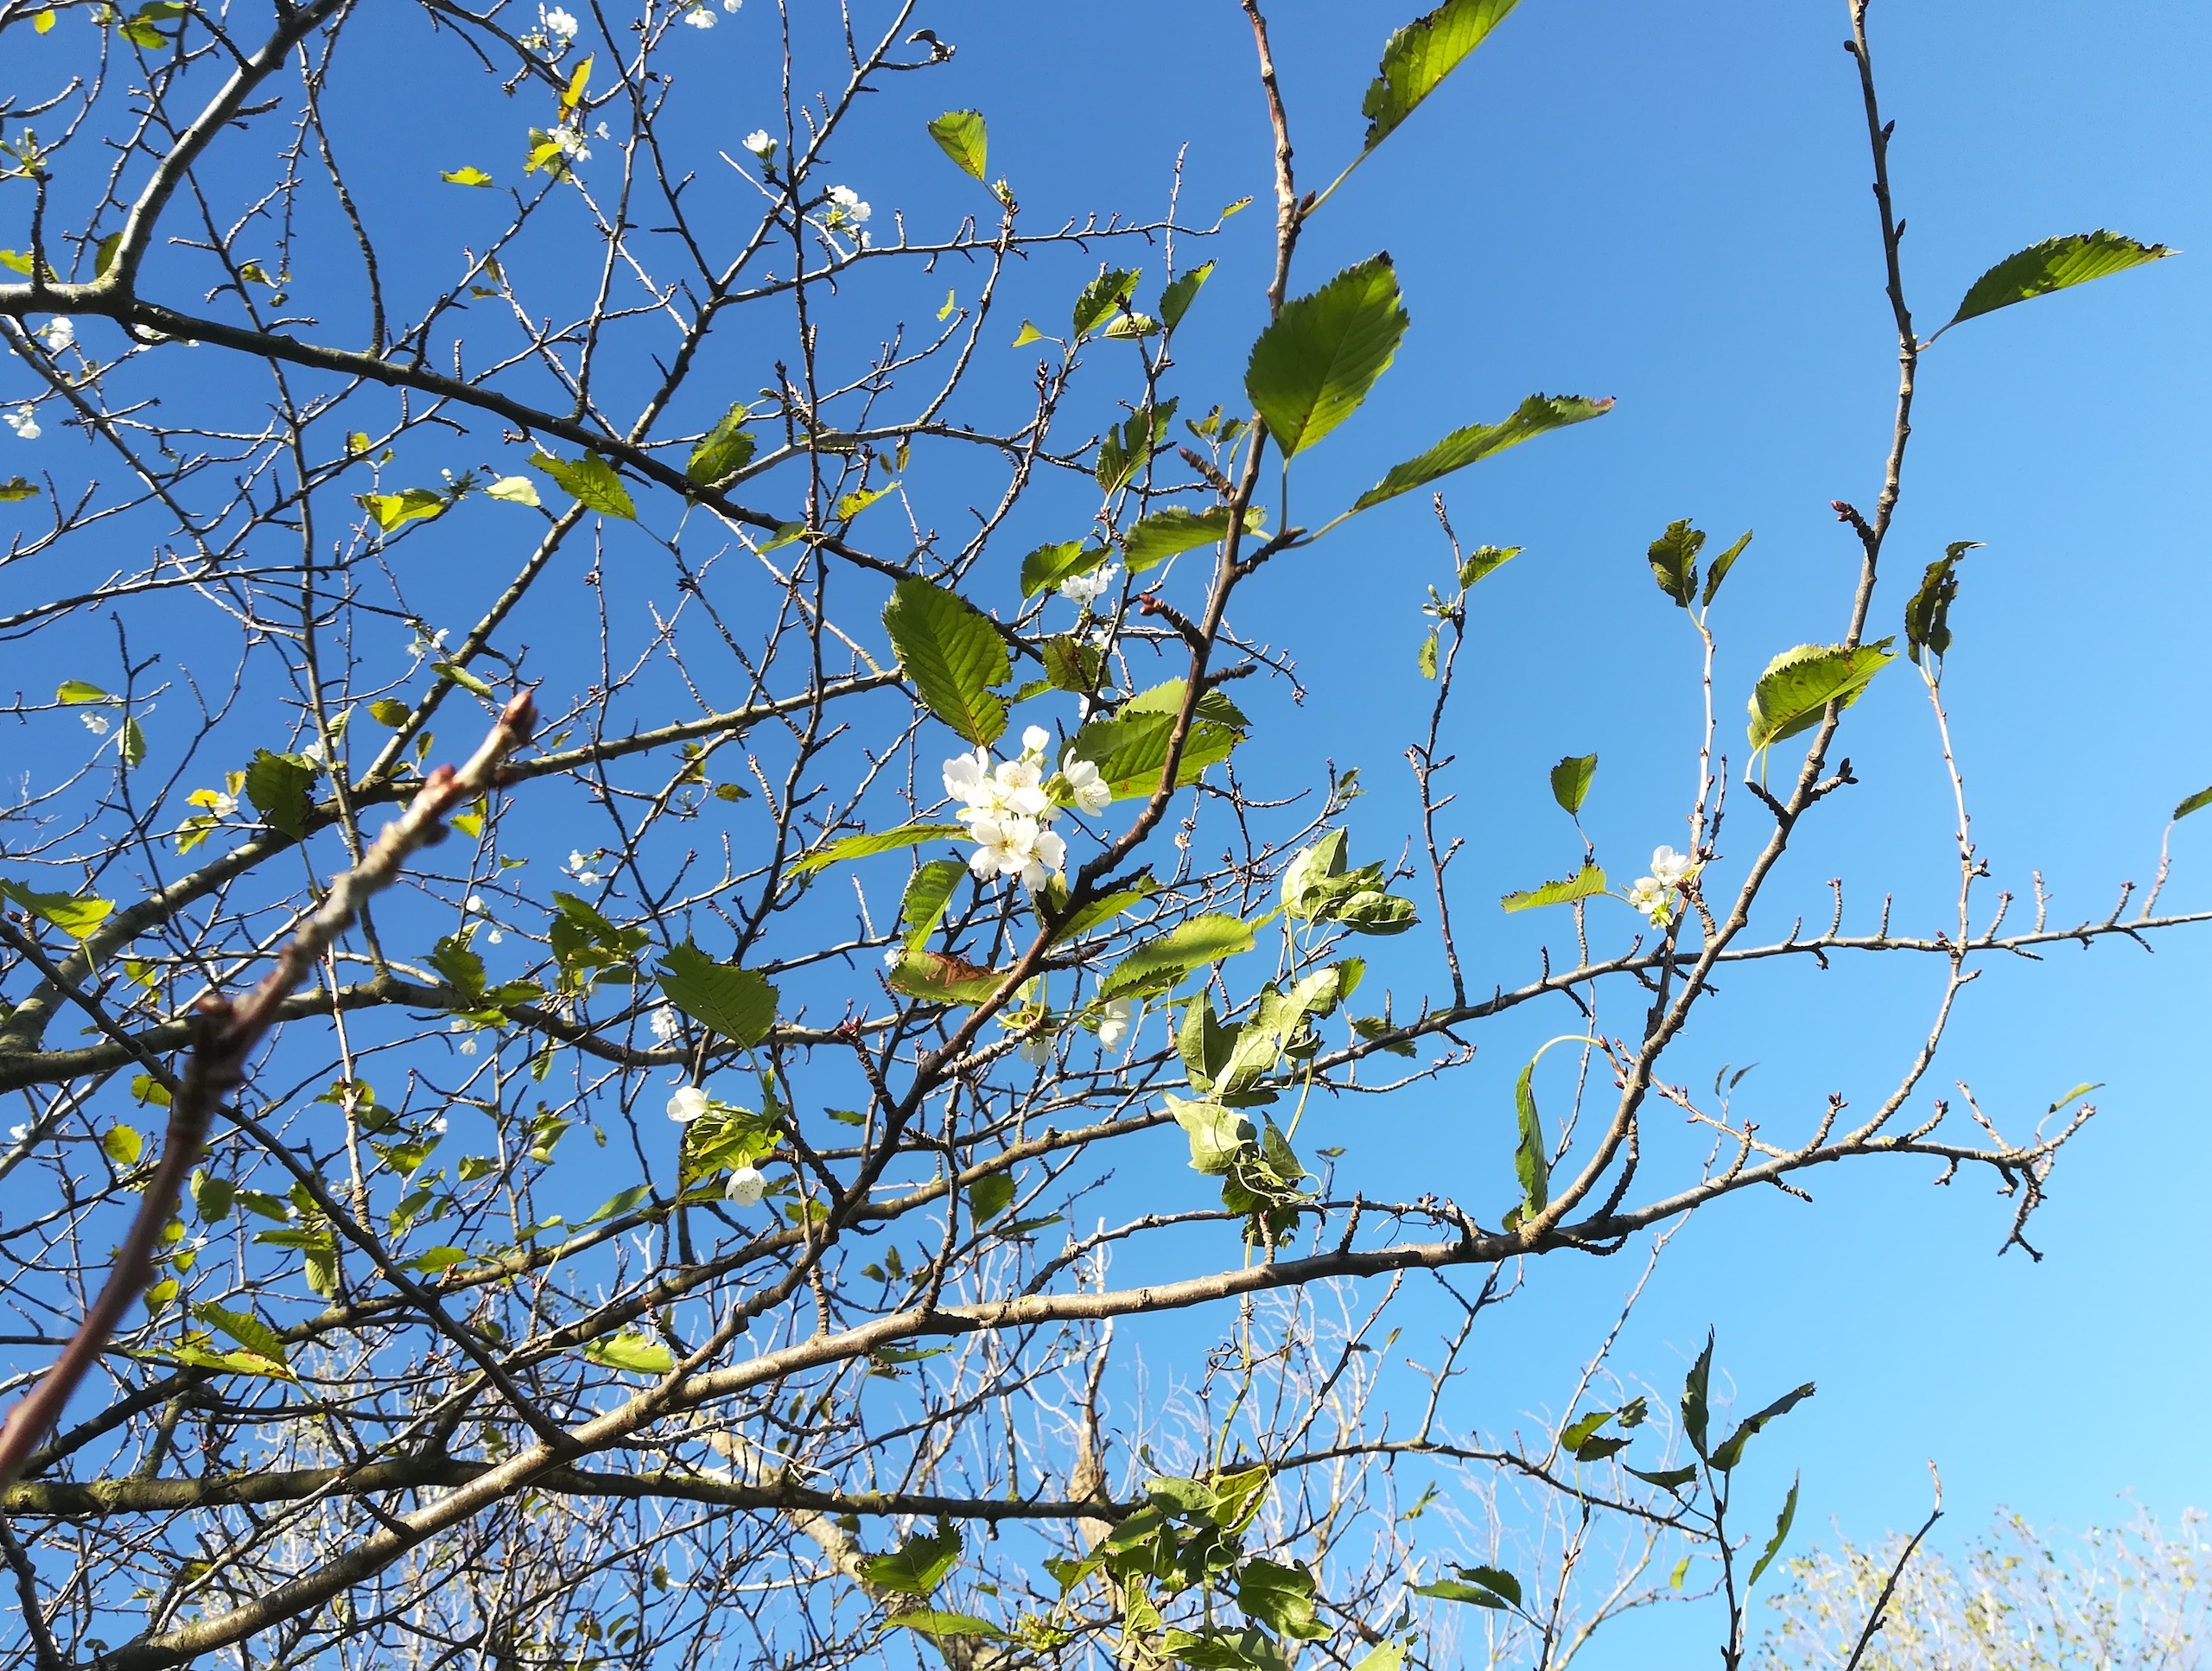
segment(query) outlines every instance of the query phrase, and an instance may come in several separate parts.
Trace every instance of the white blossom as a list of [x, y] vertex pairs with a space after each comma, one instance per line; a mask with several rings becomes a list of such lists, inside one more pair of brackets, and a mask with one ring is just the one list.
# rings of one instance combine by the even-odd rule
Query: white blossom
[[479, 1050], [479, 1040], [473, 1033], [460, 1040], [457, 1047], [460, 1053], [466, 1056], [475, 1056]]
[[653, 1007], [649, 1016], [651, 1028], [656, 1039], [664, 1045], [672, 1042], [680, 1035], [682, 1024], [672, 1007], [664, 1004]]
[[1096, 765], [1086, 760], [1071, 758], [1062, 768], [1062, 773], [1069, 786], [1075, 807], [1082, 812], [1094, 816], [1104, 812], [1113, 798], [1110, 787], [1103, 779]]
[[1025, 728], [1022, 738], [1025, 753], [1040, 755], [1047, 749], [1052, 740], [1052, 733], [1041, 726], [1032, 725]]
[[671, 1096], [666, 1106], [667, 1117], [677, 1122], [687, 1124], [708, 1112], [711, 1099], [704, 1089], [696, 1085], [687, 1084], [677, 1089]]
[[1121, 1045], [1141, 1022], [1144, 1010], [1143, 1000], [1132, 996], [1122, 996], [1108, 1001], [1100, 1021], [1097, 1036], [1102, 1049], [1111, 1050]]
[[559, 39], [564, 43], [573, 41], [579, 29], [578, 20], [563, 8], [556, 7], [548, 10], [541, 5], [540, 11], [541, 22], [546, 33]]
[[716, 21], [712, 12], [702, 5], [686, 13], [683, 21], [688, 24], [703, 30], [713, 28]]
[[498, 945], [503, 943], [503, 934], [498, 928], [492, 928], [486, 935], [486, 944], [490, 945]]
[[1052, 1031], [1041, 1026], [1024, 1039], [1019, 1048], [1019, 1053], [1023, 1060], [1033, 1064], [1040, 1065], [1049, 1062], [1052, 1057], [1055, 1041]]
[[830, 218], [833, 225], [857, 227], [869, 219], [872, 213], [871, 206], [861, 199], [855, 191], [843, 184], [831, 187], [827, 195], [832, 206]]
[[766, 1179], [756, 1167], [748, 1165], [734, 1168], [725, 1188], [726, 1198], [738, 1207], [750, 1207], [759, 1204], [766, 1190]]
[[480, 894], [471, 893], [465, 901], [465, 911], [474, 913], [480, 913], [486, 909], [484, 901]]
[[430, 1122], [430, 1129], [436, 1134], [446, 1134], [448, 1128], [448, 1122], [447, 1117], [442, 1115], [433, 1118]]
[[30, 1127], [26, 1123], [15, 1125], [10, 1129], [10, 1141], [16, 1143], [22, 1143], [29, 1134]]
[[1645, 916], [1656, 926], [1664, 924], [1670, 918], [1675, 897], [1674, 890], [1653, 877], [1640, 878], [1631, 887], [1628, 896], [1628, 902], [1632, 909]]
[[556, 129], [550, 136], [564, 156], [574, 162], [590, 161], [592, 153], [584, 141], [585, 136], [580, 129], [567, 126]]
[[56, 317], [35, 333], [50, 353], [57, 355], [71, 346], [75, 340], [73, 321], [67, 317]]
[[970, 832], [979, 844], [970, 859], [970, 868], [981, 880], [996, 874], [1019, 878], [1030, 888], [1039, 887], [1063, 866], [1065, 842], [1035, 817], [1018, 816], [978, 816], [970, 823]]
[[722, 8], [725, 12], [734, 14], [741, 10], [743, 0], [721, 0]]
[[765, 162], [772, 157], [779, 147], [779, 143], [764, 130], [755, 130], [742, 139], [742, 148]]
[[1093, 602], [1111, 588], [1120, 571], [1119, 565], [1109, 563], [1085, 575], [1071, 576], [1060, 583], [1058, 590], [1062, 597], [1080, 606], [1086, 606]]
[[1678, 854], [1669, 846], [1662, 846], [1654, 850], [1650, 866], [1652, 876], [1664, 886], [1678, 888], [1701, 869], [1701, 864], [1688, 855]]
[[79, 717], [87, 728], [95, 735], [105, 736], [110, 729], [110, 722], [106, 716], [95, 712], [85, 712]]
[[19, 439], [25, 441], [35, 441], [42, 433], [32, 406], [25, 404], [0, 415], [0, 421], [7, 423]]
[[218, 819], [227, 817], [236, 812], [238, 804], [235, 797], [223, 791], [212, 791], [206, 810]]

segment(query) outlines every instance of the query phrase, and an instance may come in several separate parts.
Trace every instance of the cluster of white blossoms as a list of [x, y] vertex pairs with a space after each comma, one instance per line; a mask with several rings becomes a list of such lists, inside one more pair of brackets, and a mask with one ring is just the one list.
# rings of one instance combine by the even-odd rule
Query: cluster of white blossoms
[[1655, 927], [1664, 927], [1675, 916], [1682, 888], [1702, 870], [1701, 862], [1675, 852], [1671, 847], [1662, 846], [1654, 850], [1650, 866], [1652, 874], [1638, 880], [1630, 889], [1627, 899], [1631, 908], [1646, 916]]
[[577, 17], [559, 5], [550, 9], [541, 3], [538, 9], [539, 28], [521, 37], [519, 44], [526, 50], [558, 53], [573, 42], [580, 27]]
[[73, 321], [67, 317], [56, 317], [34, 333], [51, 354], [58, 355], [73, 345], [75, 340]]
[[[1049, 827], [1061, 804], [1045, 777], [1044, 759], [1052, 737], [1043, 727], [1031, 726], [1023, 733], [1024, 754], [1018, 759], [993, 764], [986, 749], [944, 761], [943, 777], [946, 795], [963, 804], [957, 816], [978, 844], [969, 861], [971, 871], [982, 881], [1001, 875], [1017, 877], [1030, 889], [1039, 888], [1065, 865], [1065, 841]], [[1052, 784], [1065, 786], [1066, 803], [1088, 814], [1100, 814], [1111, 803], [1111, 791], [1093, 763], [1071, 758]]]
[[1071, 576], [1062, 581], [1058, 589], [1063, 598], [1081, 606], [1088, 607], [1111, 588], [1120, 571], [1118, 564], [1107, 564], [1086, 575]]
[[[670, 1119], [685, 1126], [704, 1115], [714, 1107], [713, 1100], [703, 1088], [694, 1083], [680, 1086], [670, 1097], [665, 1109]], [[765, 1195], [767, 1181], [764, 1174], [750, 1164], [734, 1168], [725, 1185], [725, 1197], [736, 1206], [749, 1207], [758, 1204]]]
[[597, 854], [589, 858], [578, 850], [572, 850], [565, 867], [569, 874], [578, 883], [584, 886], [594, 886], [601, 880], [600, 874], [592, 867], [596, 861]]
[[658, 1043], [665, 1045], [677, 1040], [682, 1032], [682, 1022], [671, 1006], [664, 1004], [654, 1007], [651, 1011], [648, 1018], [652, 1031]]
[[873, 207], [848, 186], [837, 185], [830, 187], [826, 196], [830, 206], [827, 221], [830, 228], [846, 232], [862, 250], [869, 246], [869, 236], [863, 226], [870, 218]]
[[[683, 21], [688, 24], [702, 29], [712, 29], [716, 21], [711, 10], [704, 3], [695, 5], [686, 12]], [[733, 14], [741, 10], [742, 0], [721, 0], [722, 10]]]
[[0, 414], [0, 422], [4, 422], [18, 438], [24, 441], [35, 441], [42, 433], [32, 406], [25, 404]]

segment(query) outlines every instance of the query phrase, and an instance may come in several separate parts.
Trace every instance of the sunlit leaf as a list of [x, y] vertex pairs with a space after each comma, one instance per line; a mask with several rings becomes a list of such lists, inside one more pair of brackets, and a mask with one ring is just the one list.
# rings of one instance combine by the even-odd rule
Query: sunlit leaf
[[34, 916], [80, 942], [88, 938], [114, 910], [113, 902], [101, 899], [38, 892], [19, 883], [0, 879], [0, 897], [10, 900]]
[[492, 175], [473, 166], [465, 166], [454, 171], [442, 171], [440, 178], [447, 182], [466, 187], [486, 187], [496, 184]]
[[1551, 397], [1537, 394], [1526, 398], [1512, 416], [1494, 424], [1473, 424], [1454, 431], [1416, 458], [1394, 467], [1379, 484], [1361, 495], [1351, 508], [1362, 511], [1540, 435], [1604, 415], [1615, 405], [1612, 397]]
[[1595, 753], [1582, 757], [1566, 757], [1552, 768], [1549, 776], [1550, 787], [1558, 804], [1571, 816], [1579, 815], [1593, 780], [1599, 758]]
[[908, 576], [898, 581], [882, 617], [906, 677], [912, 682], [924, 706], [969, 742], [986, 746], [1005, 731], [1007, 705], [989, 689], [1009, 677], [1010, 665], [1007, 646], [995, 625], [966, 600], [918, 576]]
[[921, 823], [900, 826], [887, 830], [849, 836], [802, 856], [789, 867], [793, 875], [804, 875], [839, 862], [911, 847], [937, 839], [965, 837], [965, 826], [953, 823]]
[[712, 486], [728, 478], [751, 461], [756, 450], [756, 438], [742, 427], [751, 415], [748, 405], [734, 403], [694, 450], [685, 469], [688, 479], [700, 486]]
[[778, 989], [758, 971], [716, 963], [688, 941], [665, 953], [661, 966], [659, 985], [671, 1003], [691, 1019], [742, 1047], [751, 1047], [764, 1039], [774, 1022], [778, 1001]]
[[2014, 304], [2171, 256], [2175, 252], [2163, 245], [2145, 245], [2110, 231], [2101, 230], [2088, 233], [2056, 236], [2012, 255], [1985, 272], [1967, 291], [1949, 326]]
[[1319, 441], [1356, 410], [1392, 359], [1408, 322], [1389, 257], [1382, 253], [1344, 270], [1313, 294], [1289, 302], [1253, 346], [1246, 372], [1246, 391], [1287, 458]]
[[1886, 638], [1874, 644], [1854, 646], [1803, 645], [1774, 658], [1758, 682], [1750, 702], [1749, 740], [1755, 753], [1808, 729], [1821, 721], [1830, 702], [1847, 708], [1855, 702], [1882, 668], [1896, 658], [1888, 648], [1892, 640]]
[[626, 520], [636, 520], [636, 506], [613, 466], [597, 454], [588, 453], [573, 461], [564, 461], [538, 451], [531, 456], [530, 463], [545, 473], [588, 509]]
[[626, 1372], [664, 1376], [675, 1369], [675, 1357], [667, 1346], [645, 1335], [626, 1332], [588, 1343], [584, 1349], [584, 1356], [594, 1363]]
[[1586, 862], [1573, 878], [1546, 883], [1533, 889], [1508, 893], [1500, 899], [1503, 910], [1516, 912], [1542, 906], [1573, 902], [1605, 893], [1607, 886], [1606, 876], [1601, 867]]
[[1362, 112], [1369, 120], [1364, 145], [1370, 150], [1396, 128], [1487, 36], [1516, 3], [1516, 0], [1446, 0], [1446, 3], [1399, 29], [1386, 44], [1377, 75], [1363, 99]]
[[413, 487], [391, 494], [366, 494], [356, 496], [357, 501], [367, 511], [382, 532], [391, 532], [410, 521], [433, 519], [443, 514], [452, 502], [445, 493], [429, 488]]
[[948, 111], [926, 124], [930, 135], [954, 163], [978, 181], [985, 181], [988, 165], [988, 137], [985, 119], [980, 112], [971, 110]]

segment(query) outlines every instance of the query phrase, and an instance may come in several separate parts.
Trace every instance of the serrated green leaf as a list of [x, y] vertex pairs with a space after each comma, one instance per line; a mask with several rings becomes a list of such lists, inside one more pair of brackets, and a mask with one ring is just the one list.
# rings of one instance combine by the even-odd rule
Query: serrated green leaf
[[311, 793], [319, 771], [315, 763], [301, 755], [257, 750], [247, 770], [245, 787], [247, 799], [270, 826], [296, 840], [302, 838], [312, 804]]
[[1700, 1458], [1707, 1458], [1707, 1437], [1710, 1417], [1709, 1381], [1715, 1342], [1713, 1333], [1709, 1330], [1707, 1341], [1686, 1376], [1681, 1403], [1684, 1433]]
[[1215, 263], [1210, 261], [1176, 277], [1164, 289], [1157, 308], [1162, 327], [1171, 333], [1177, 327], [1214, 270]]
[[1551, 397], [1539, 394], [1526, 398], [1512, 416], [1497, 423], [1471, 425], [1455, 430], [1419, 456], [1394, 467], [1378, 485], [1362, 494], [1351, 508], [1357, 513], [1544, 433], [1604, 415], [1615, 405], [1612, 397]]
[[356, 501], [367, 511], [381, 531], [391, 533], [410, 521], [435, 519], [449, 509], [450, 501], [444, 493], [428, 488], [406, 488], [396, 493], [356, 495]]
[[734, 403], [694, 450], [686, 467], [686, 478], [701, 486], [710, 486], [734, 474], [753, 459], [757, 447], [754, 435], [741, 427], [751, 415], [748, 405]]
[[1537, 1059], [1533, 1058], [1519, 1073], [1516, 1084], [1515, 1097], [1518, 1136], [1515, 1156], [1516, 1174], [1522, 1191], [1522, 1216], [1524, 1223], [1540, 1214], [1548, 1204], [1549, 1158], [1538, 1109], [1533, 1093], [1533, 1076]]
[[922, 823], [897, 827], [892, 829], [849, 836], [802, 856], [789, 867], [791, 875], [807, 875], [836, 863], [904, 848], [940, 838], [958, 839], [967, 836], [966, 827], [956, 823]]
[[1772, 1563], [1783, 1546], [1794, 1522], [1802, 1479], [1801, 1474], [1793, 1477], [1793, 1483], [1777, 1517], [1775, 1531], [1751, 1570], [1745, 1584], [1746, 1595], [1758, 1582]]
[[963, 1550], [959, 1531], [948, 1521], [940, 1521], [935, 1534], [918, 1533], [906, 1540], [894, 1552], [867, 1558], [861, 1565], [864, 1581], [877, 1589], [923, 1597], [930, 1595], [950, 1574]]
[[1434, 680], [1439, 675], [1440, 632], [1433, 628], [1423, 639], [1417, 654], [1417, 669], [1425, 679]]
[[1016, 1179], [1009, 1172], [993, 1172], [976, 1179], [968, 1188], [969, 1208], [974, 1223], [979, 1227], [1004, 1211], [1012, 1203], [1017, 1191]]
[[[1175, 680], [1154, 688], [1125, 702], [1115, 717], [1090, 721], [1078, 730], [1070, 756], [1096, 765], [1115, 797], [1149, 797], [1159, 790], [1183, 695], [1183, 681]], [[1178, 764], [1177, 787], [1194, 782], [1208, 766], [1227, 758], [1243, 737], [1243, 716], [1217, 692], [1207, 692], [1200, 700]]]
[[927, 124], [927, 131], [950, 160], [963, 171], [980, 182], [985, 181], [988, 166], [988, 139], [986, 121], [981, 113], [969, 109], [945, 112]]
[[1004, 732], [1007, 721], [1005, 702], [989, 689], [1007, 680], [1011, 670], [1007, 646], [994, 623], [964, 599], [917, 575], [899, 580], [882, 617], [906, 677], [912, 681], [924, 705], [969, 742], [987, 746]]
[[1131, 992], [1168, 989], [1196, 969], [1250, 950], [1255, 942], [1252, 926], [1230, 915], [1210, 914], [1191, 918], [1160, 937], [1132, 950], [1107, 977], [1101, 988], [1101, 996], [1110, 997]]
[[1030, 552], [1023, 560], [1020, 574], [1021, 594], [1026, 599], [1054, 587], [1071, 576], [1088, 573], [1107, 560], [1108, 554], [1103, 549], [1088, 546], [1079, 540], [1043, 545]]
[[1497, 1610], [1503, 1610], [1508, 1605], [1502, 1598], [1485, 1587], [1453, 1579], [1440, 1579], [1426, 1585], [1414, 1586], [1412, 1593], [1432, 1598], [1453, 1601]]
[[1398, 126], [1480, 44], [1516, 4], [1517, 0], [1447, 0], [1446, 3], [1397, 30], [1385, 46], [1376, 77], [1363, 98], [1361, 113], [1369, 119], [1363, 149], [1371, 150]]
[[1516, 912], [1541, 906], [1567, 903], [1603, 894], [1608, 886], [1603, 868], [1593, 864], [1586, 864], [1573, 878], [1543, 884], [1537, 888], [1509, 893], [1501, 898], [1501, 907], [1507, 912]]
[[597, 454], [588, 453], [573, 461], [563, 460], [542, 452], [532, 453], [529, 462], [548, 476], [588, 509], [625, 520], [636, 520], [636, 506], [612, 464]]
[[132, 1167], [141, 1160], [144, 1150], [143, 1135], [127, 1124], [117, 1123], [104, 1133], [100, 1140], [101, 1149], [111, 1161], [120, 1167]]
[[101, 899], [36, 892], [20, 883], [0, 880], [0, 897], [9, 899], [42, 921], [79, 941], [88, 939], [114, 909], [113, 902]]
[[1595, 753], [1582, 757], [1566, 757], [1552, 768], [1549, 776], [1550, 787], [1558, 804], [1571, 816], [1578, 816], [1593, 780], [1599, 758]]
[[1108, 322], [1134, 294], [1141, 275], [1135, 270], [1108, 270], [1089, 283], [1078, 296], [1071, 311], [1072, 340], [1078, 340]]
[[968, 866], [957, 858], [931, 861], [918, 867], [908, 881], [899, 908], [904, 944], [909, 950], [920, 947], [937, 929], [961, 880], [969, 873]]
[[1931, 653], [1939, 664], [1951, 645], [1952, 636], [1948, 625], [1948, 610], [1957, 594], [1956, 568], [1966, 553], [1980, 546], [1980, 542], [1961, 541], [1948, 544], [1944, 556], [1928, 565], [1922, 583], [1904, 610], [1904, 625], [1910, 658], [1918, 665]]
[[1670, 523], [1648, 549], [1649, 562], [1661, 590], [1679, 607], [1688, 609], [1693, 605], [1698, 588], [1696, 559], [1707, 537], [1686, 519], [1678, 519]]
[[1711, 606], [1726, 576], [1753, 537], [1753, 531], [1747, 530], [1733, 543], [1713, 560], [1708, 569], [1702, 593], [1702, 605], [1707, 607]]
[[1830, 702], [1847, 708], [1855, 702], [1882, 668], [1896, 658], [1888, 648], [1892, 640], [1886, 638], [1876, 643], [1854, 646], [1802, 645], [1774, 658], [1758, 680], [1750, 702], [1749, 740], [1755, 753], [1819, 724]]
[[2189, 816], [2208, 805], [2212, 805], [2212, 786], [2189, 797], [2177, 804], [2171, 816], [2175, 822]]
[[718, 963], [688, 941], [664, 954], [659, 971], [661, 989], [671, 1003], [687, 1016], [740, 1046], [749, 1049], [765, 1039], [774, 1022], [779, 996], [776, 988], [758, 971]]
[[0, 483], [0, 503], [21, 501], [35, 498], [41, 490], [26, 478], [19, 474]]
[[193, 1304], [191, 1312], [196, 1319], [225, 1334], [252, 1355], [274, 1363], [289, 1375], [289, 1361], [285, 1347], [277, 1331], [258, 1317], [248, 1312], [233, 1312], [209, 1301]]
[[2014, 254], [1987, 270], [1969, 289], [1946, 328], [2005, 307], [2166, 257], [2175, 252], [2162, 245], [2146, 245], [2102, 229], [2088, 233], [2051, 238]]
[[[1128, 572], [1133, 575], [1147, 571], [1173, 555], [1220, 541], [1231, 525], [1229, 507], [1218, 506], [1196, 512], [1182, 507], [1171, 507], [1143, 518], [1122, 538]], [[1255, 532], [1263, 524], [1264, 514], [1255, 507], [1246, 512], [1246, 530]]]
[[645, 1335], [626, 1332], [588, 1343], [583, 1350], [587, 1359], [601, 1366], [632, 1373], [663, 1376], [675, 1369], [675, 1357], [667, 1346]]
[[952, 1637], [982, 1637], [1006, 1641], [1007, 1634], [996, 1625], [975, 1616], [935, 1610], [923, 1610], [896, 1614], [884, 1620], [883, 1629], [907, 1629], [935, 1639]]
[[1357, 410], [1390, 362], [1408, 322], [1389, 257], [1382, 253], [1344, 270], [1312, 295], [1289, 302], [1255, 343], [1248, 363], [1245, 391], [1287, 459], [1320, 440]]
[[1103, 669], [1104, 653], [1102, 648], [1070, 634], [1059, 634], [1047, 639], [1041, 649], [1048, 688], [1087, 696], [1096, 689]]
[[1255, 1557], [1237, 1571], [1236, 1603], [1245, 1616], [1272, 1627], [1281, 1636], [1300, 1641], [1321, 1641], [1332, 1634], [1330, 1627], [1318, 1620], [1315, 1611], [1316, 1583], [1312, 1573], [1301, 1566], [1287, 1566]]

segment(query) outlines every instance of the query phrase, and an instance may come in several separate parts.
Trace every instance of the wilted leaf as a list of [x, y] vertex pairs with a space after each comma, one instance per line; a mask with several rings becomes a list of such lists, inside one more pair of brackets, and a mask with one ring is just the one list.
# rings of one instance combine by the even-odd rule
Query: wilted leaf
[[445, 494], [432, 489], [417, 487], [405, 489], [393, 494], [366, 494], [356, 496], [357, 501], [366, 510], [381, 531], [389, 534], [410, 521], [434, 519], [448, 509], [450, 502]]
[[1957, 594], [1956, 567], [1966, 553], [1980, 546], [1981, 542], [1962, 541], [1948, 544], [1944, 556], [1928, 565], [1921, 585], [1905, 607], [1904, 624], [1910, 658], [1917, 664], [1923, 663], [1924, 654], [1932, 654], [1939, 664], [1950, 646], [1952, 640], [1947, 613]]

